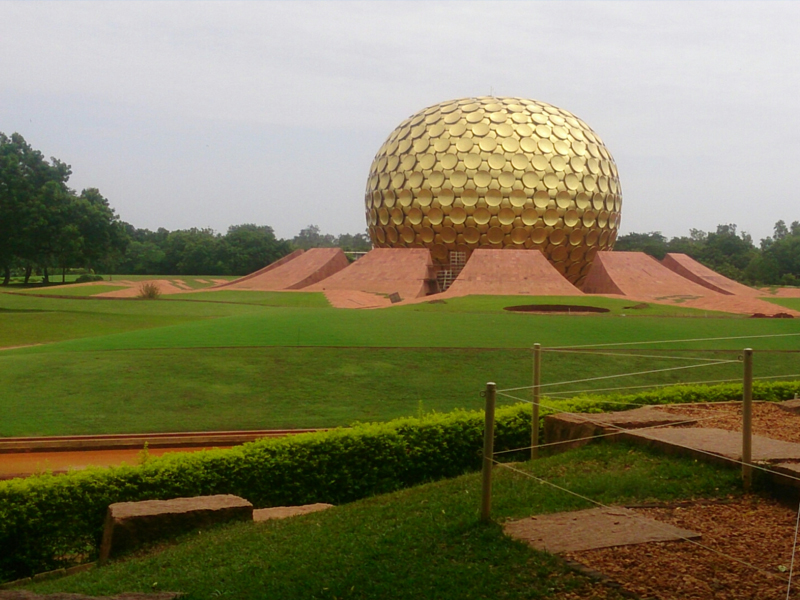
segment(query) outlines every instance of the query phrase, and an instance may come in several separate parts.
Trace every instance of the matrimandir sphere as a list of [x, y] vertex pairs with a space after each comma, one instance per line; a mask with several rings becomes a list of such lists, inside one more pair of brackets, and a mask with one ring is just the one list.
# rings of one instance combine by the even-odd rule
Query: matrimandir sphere
[[509, 97], [477, 97], [448, 101], [425, 108], [405, 120], [392, 132], [377, 153], [371, 167], [365, 197], [369, 233], [374, 247], [428, 247], [436, 264], [448, 265], [451, 251], [468, 253], [477, 248], [508, 249], [539, 249], [572, 284], [582, 283], [598, 250], [611, 250], [618, 235], [622, 198], [616, 163], [598, 135], [584, 122], [570, 112], [540, 101]]

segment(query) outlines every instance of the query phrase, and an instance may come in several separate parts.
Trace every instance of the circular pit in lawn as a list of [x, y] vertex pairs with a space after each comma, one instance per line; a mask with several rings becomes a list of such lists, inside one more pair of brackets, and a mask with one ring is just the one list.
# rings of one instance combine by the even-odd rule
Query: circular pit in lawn
[[606, 308], [583, 305], [544, 304], [543, 304], [531, 304], [524, 305], [505, 307], [504, 310], [514, 312], [549, 313], [605, 313], [610, 312], [610, 309]]

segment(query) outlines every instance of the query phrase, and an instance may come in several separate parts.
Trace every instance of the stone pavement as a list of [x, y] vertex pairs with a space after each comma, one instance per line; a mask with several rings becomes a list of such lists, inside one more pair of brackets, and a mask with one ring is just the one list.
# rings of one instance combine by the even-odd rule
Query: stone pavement
[[632, 510], [620, 507], [600, 507], [592, 509], [544, 515], [538, 515], [515, 521], [507, 522], [502, 526], [506, 535], [525, 542], [537, 549], [553, 553], [563, 553], [626, 545], [654, 542], [674, 541], [701, 538], [700, 534], [645, 517]]

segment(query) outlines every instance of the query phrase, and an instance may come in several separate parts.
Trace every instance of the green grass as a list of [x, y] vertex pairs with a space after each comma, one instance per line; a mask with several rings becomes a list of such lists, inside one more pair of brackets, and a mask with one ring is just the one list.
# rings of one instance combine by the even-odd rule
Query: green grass
[[[357, 421], [379, 421], [431, 411], [444, 412], [459, 408], [481, 408], [483, 401], [478, 394], [489, 380], [498, 382], [501, 388], [530, 385], [531, 357], [529, 350], [507, 349], [280, 348], [234, 348], [230, 349], [128, 350], [114, 352], [46, 353], [27, 356], [0, 355], [0, 414], [0, 436], [18, 436], [173, 431], [227, 430], [345, 426]], [[683, 365], [683, 361], [627, 357], [603, 357], [600, 364], [596, 356], [545, 354], [543, 361], [543, 383], [548, 384], [589, 375], [637, 372]], [[729, 364], [548, 388], [547, 392], [737, 378], [741, 376], [741, 363]], [[794, 354], [756, 355], [755, 376], [779, 375], [798, 371]], [[530, 398], [525, 389], [499, 398], [500, 405]], [[704, 358], [736, 358], [735, 353], [697, 353]]]
[[273, 292], [238, 290], [220, 290], [216, 291], [162, 295], [162, 298], [178, 301], [188, 300], [210, 302], [224, 302], [250, 304], [265, 306], [300, 307], [309, 307], [326, 308], [330, 306], [323, 293], [303, 292]]
[[[478, 521], [480, 475], [473, 474], [336, 507], [328, 511], [282, 521], [236, 524], [182, 537], [177, 544], [163, 545], [160, 552], [148, 553], [86, 573], [27, 587], [40, 593], [65, 592], [105, 595], [136, 591], [171, 590], [185, 592], [188, 600], [225, 597], [230, 599], [275, 598], [286, 600], [317, 598], [360, 599], [385, 598], [407, 599], [432, 598], [442, 599], [499, 598], [512, 600], [561, 597], [563, 593], [586, 589], [590, 581], [568, 569], [560, 559], [505, 537], [499, 524], [482, 525]], [[615, 504], [722, 496], [739, 493], [738, 473], [680, 458], [663, 457], [622, 445], [595, 445], [523, 465], [525, 471], [604, 503]], [[592, 507], [589, 503], [518, 474], [497, 468], [493, 494], [493, 516], [496, 522], [538, 514]]]
[[[43, 345], [0, 352], [0, 436], [335, 426], [412, 415], [420, 411], [480, 407], [478, 393], [490, 379], [504, 388], [530, 385], [530, 347], [537, 341], [546, 347], [698, 338], [799, 334], [797, 321], [651, 315], [628, 317], [630, 302], [596, 297], [579, 300], [612, 308], [612, 313], [586, 316], [535, 315], [504, 312], [503, 306], [553, 300], [527, 297], [478, 297], [368, 311], [345, 310], [313, 306], [325, 299], [319, 294], [220, 291], [190, 294], [226, 300], [218, 302], [62, 299], [0, 294], [0, 346]], [[691, 363], [666, 359], [549, 353], [544, 358], [544, 383], [550, 383], [667, 368]], [[799, 336], [643, 345], [637, 348], [649, 356], [674, 349], [696, 349], [694, 356], [734, 359], [745, 345], [761, 350], [797, 350]], [[559, 391], [739, 378], [741, 366], [733, 364], [576, 384], [554, 390]], [[794, 353], [756, 354], [756, 376], [798, 373]], [[676, 314], [696, 314], [681, 308], [665, 307]], [[702, 351], [710, 348], [730, 351], [715, 354]]]
[[774, 304], [787, 308], [800, 311], [800, 298], [762, 298]]
[[127, 288], [126, 286], [107, 284], [96, 284], [94, 285], [77, 285], [73, 287], [47, 287], [27, 288], [18, 292], [21, 293], [54, 296], [65, 296], [88, 297], [103, 293], [116, 291]]

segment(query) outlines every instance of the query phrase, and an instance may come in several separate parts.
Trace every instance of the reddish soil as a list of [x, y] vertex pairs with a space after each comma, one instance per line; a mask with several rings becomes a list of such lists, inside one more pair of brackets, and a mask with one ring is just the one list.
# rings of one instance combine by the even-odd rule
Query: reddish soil
[[349, 263], [343, 251], [338, 248], [314, 248], [305, 252], [299, 251], [284, 258], [255, 273], [224, 285], [217, 286], [212, 290], [225, 289], [237, 289], [262, 291], [291, 290], [301, 289], [323, 280], [347, 267]]
[[478, 249], [473, 252], [463, 269], [447, 291], [437, 297], [454, 297], [478, 294], [485, 295], [521, 295], [560, 296], [583, 295], [583, 293], [558, 272], [539, 250], [512, 250]]
[[325, 293], [326, 298], [333, 307], [338, 308], [360, 309], [375, 308], [384, 308], [393, 304], [386, 296], [353, 290], [326, 290]]
[[98, 294], [95, 297], [118, 298], [131, 298], [136, 297], [140, 294], [141, 286], [147, 283], [155, 284], [159, 289], [162, 294], [175, 294], [187, 291], [194, 291], [182, 281], [161, 279], [152, 279], [154, 280], [138, 281], [116, 280], [113, 282], [108, 282], [105, 284], [124, 285], [129, 286], [124, 289]]
[[416, 298], [425, 295], [427, 283], [431, 276], [432, 262], [429, 249], [417, 248], [375, 248], [346, 268], [336, 273], [320, 282], [304, 288], [304, 291], [321, 291], [342, 290], [368, 292], [375, 294], [389, 294], [398, 293], [402, 299]]
[[514, 312], [552, 313], [605, 313], [610, 312], [610, 309], [605, 308], [581, 305], [563, 305], [557, 304], [553, 305], [547, 304], [531, 304], [529, 305], [524, 305], [505, 307], [504, 310]]
[[675, 253], [668, 253], [661, 262], [664, 266], [687, 279], [711, 290], [726, 295], [753, 296], [761, 295], [758, 291], [721, 275], [708, 268], [685, 254]]
[[[124, 463], [130, 465], [137, 464], [142, 451], [135, 449], [118, 449], [112, 450], [6, 453], [0, 454], [0, 479], [6, 479], [14, 477], [23, 477], [38, 473], [49, 471], [55, 473], [62, 473], [71, 470], [81, 469], [91, 466], [103, 467], [120, 465]], [[191, 448], [153, 448], [148, 450], [149, 456], [159, 456], [172, 452], [193, 452], [212, 448], [210, 446]], [[212, 446], [222, 448], [231, 446]]]

